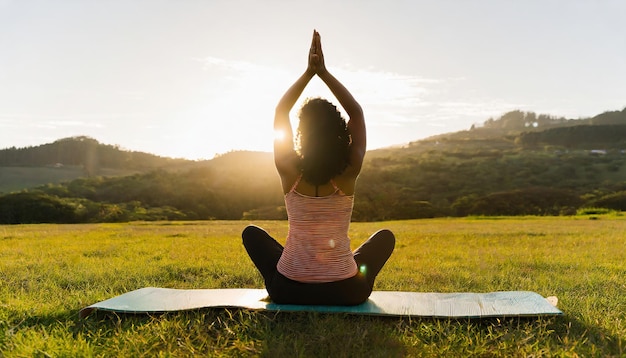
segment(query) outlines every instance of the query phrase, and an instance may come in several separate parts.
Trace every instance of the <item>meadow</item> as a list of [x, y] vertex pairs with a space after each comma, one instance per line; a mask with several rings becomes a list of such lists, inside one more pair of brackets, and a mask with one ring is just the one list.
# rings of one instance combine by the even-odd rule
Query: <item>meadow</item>
[[[154, 315], [121, 315], [99, 312], [80, 320], [77, 313], [82, 307], [141, 287], [208, 288], [262, 287], [262, 281], [241, 245], [240, 233], [247, 221], [159, 222], [65, 225], [51, 224], [0, 226], [0, 357], [155, 357], [218, 356], [317, 357], [489, 356], [500, 357], [552, 356], [556, 357], [626, 356], [626, 217], [616, 214], [595, 216], [462, 218], [353, 223], [350, 232], [354, 247], [379, 228], [387, 227], [397, 235], [396, 250], [378, 278], [375, 289], [432, 292], [483, 292], [505, 290], [530, 290], [545, 296], [558, 296], [562, 316], [522, 318], [477, 319], [388, 318], [314, 313], [272, 313], [233, 309], [206, 309]], [[288, 227], [285, 221], [256, 221], [277, 238], [284, 238]]]

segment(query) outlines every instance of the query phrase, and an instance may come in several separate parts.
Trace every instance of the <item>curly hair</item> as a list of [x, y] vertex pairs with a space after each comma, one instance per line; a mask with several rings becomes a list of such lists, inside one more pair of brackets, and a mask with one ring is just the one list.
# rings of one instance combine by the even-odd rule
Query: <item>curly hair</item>
[[345, 120], [335, 105], [322, 98], [308, 98], [298, 113], [299, 121], [296, 136], [296, 147], [300, 158], [299, 167], [305, 180], [314, 185], [323, 185], [336, 176], [344, 172], [349, 164], [349, 150], [351, 142], [350, 134]]

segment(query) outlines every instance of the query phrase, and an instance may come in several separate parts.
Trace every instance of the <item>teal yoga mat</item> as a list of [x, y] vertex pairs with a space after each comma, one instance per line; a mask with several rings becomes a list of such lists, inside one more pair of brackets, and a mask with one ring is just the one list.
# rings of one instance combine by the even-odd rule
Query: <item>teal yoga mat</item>
[[534, 292], [526, 291], [505, 291], [485, 293], [436, 293], [385, 291], [374, 291], [365, 303], [354, 306], [333, 306], [277, 304], [270, 302], [265, 289], [176, 289], [147, 287], [126, 293], [94, 304], [80, 310], [79, 315], [82, 319], [95, 310], [111, 311], [121, 313], [158, 313], [206, 308], [241, 308], [255, 310], [278, 311], [311, 311], [327, 313], [342, 313], [387, 316], [412, 316], [442, 318], [465, 318], [554, 315], [563, 314], [556, 306], [556, 297], [551, 297], [547, 299]]

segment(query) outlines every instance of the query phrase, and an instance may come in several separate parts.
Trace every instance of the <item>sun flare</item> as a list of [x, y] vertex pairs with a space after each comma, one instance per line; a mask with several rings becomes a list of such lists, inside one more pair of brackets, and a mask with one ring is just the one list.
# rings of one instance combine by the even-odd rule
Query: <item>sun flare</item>
[[274, 140], [277, 141], [283, 141], [285, 138], [285, 134], [284, 130], [274, 130]]

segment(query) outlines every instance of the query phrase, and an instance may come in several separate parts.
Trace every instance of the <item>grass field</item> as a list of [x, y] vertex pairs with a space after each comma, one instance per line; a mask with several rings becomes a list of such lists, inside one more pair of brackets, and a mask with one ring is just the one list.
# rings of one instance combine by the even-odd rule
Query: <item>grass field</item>
[[[247, 221], [135, 223], [123, 224], [0, 226], [0, 356], [12, 357], [149, 356], [238, 356], [305, 357], [500, 356], [504, 357], [547, 356], [626, 356], [626, 216], [603, 216], [439, 219], [352, 224], [350, 233], [355, 247], [378, 228], [387, 227], [397, 234], [396, 251], [378, 278], [375, 290], [389, 290], [458, 292], [462, 291], [531, 290], [545, 296], [558, 296], [562, 317], [487, 319], [456, 319], [384, 318], [312, 313], [275, 313], [212, 309], [155, 315], [117, 315], [98, 312], [81, 321], [77, 314], [80, 308], [140, 287], [209, 288], [262, 287], [262, 281], [241, 245], [240, 233]], [[286, 222], [255, 222], [280, 239], [286, 235]]]

